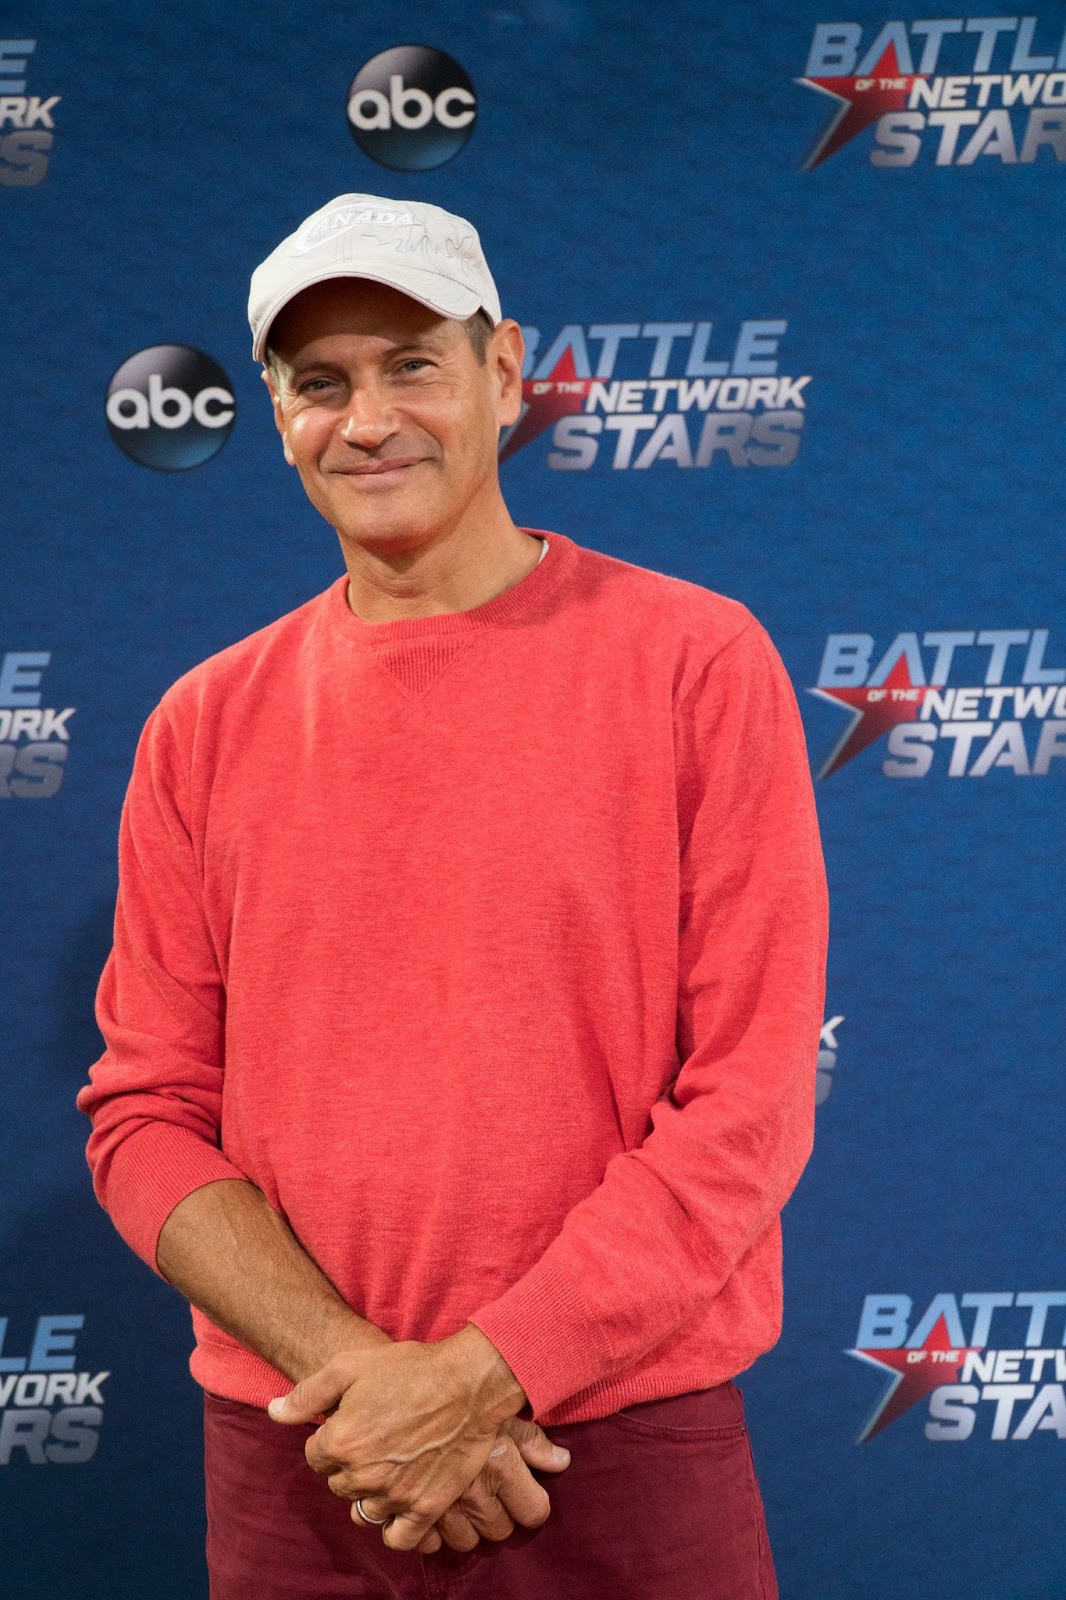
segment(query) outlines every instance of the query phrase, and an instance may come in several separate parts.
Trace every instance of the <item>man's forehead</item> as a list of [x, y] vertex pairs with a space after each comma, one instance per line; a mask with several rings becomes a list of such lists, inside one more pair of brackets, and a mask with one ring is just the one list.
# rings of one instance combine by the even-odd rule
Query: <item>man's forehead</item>
[[456, 319], [445, 317], [400, 291], [368, 279], [336, 277], [308, 287], [281, 309], [270, 330], [269, 345], [284, 357], [320, 339], [341, 333], [381, 338], [393, 342], [415, 339], [448, 345], [453, 342], [462, 325]]

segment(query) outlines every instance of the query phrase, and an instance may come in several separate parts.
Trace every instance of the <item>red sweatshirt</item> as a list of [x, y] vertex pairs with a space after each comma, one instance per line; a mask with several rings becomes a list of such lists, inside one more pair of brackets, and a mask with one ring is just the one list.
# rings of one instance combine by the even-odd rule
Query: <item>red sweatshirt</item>
[[[802, 730], [790, 681], [764, 630], [739, 603], [549, 534], [546, 558], [512, 589], [467, 612], [369, 625], [346, 605], [347, 580], [188, 672], [164, 696], [142, 732], [121, 823], [115, 942], [100, 983], [97, 1014], [107, 1047], [77, 1101], [93, 1120], [88, 1156], [97, 1195], [125, 1239], [153, 1268], [161, 1225], [186, 1194], [215, 1179], [247, 1178], [260, 1188], [353, 1308], [396, 1339], [437, 1341], [474, 1322], [505, 1357], [543, 1425], [595, 1418], [636, 1402], [713, 1385], [737, 1374], [777, 1340], [781, 1317], [780, 1212], [810, 1152], [826, 938], [825, 884]], [[194, 1309], [193, 1375], [214, 1393], [259, 1405], [290, 1386], [276, 1370]]]

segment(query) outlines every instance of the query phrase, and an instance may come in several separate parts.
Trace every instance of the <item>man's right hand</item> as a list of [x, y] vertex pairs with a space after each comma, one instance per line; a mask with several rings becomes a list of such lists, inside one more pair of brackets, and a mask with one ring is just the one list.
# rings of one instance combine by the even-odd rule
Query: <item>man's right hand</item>
[[[257, 1188], [246, 1180], [222, 1179], [194, 1190], [173, 1209], [160, 1234], [156, 1258], [160, 1273], [209, 1318], [295, 1382], [316, 1371], [335, 1353], [394, 1342], [387, 1333], [357, 1315], [300, 1245], [286, 1223]], [[503, 1446], [499, 1456], [490, 1455], [469, 1488], [441, 1515], [416, 1548], [429, 1554], [446, 1542], [459, 1551], [472, 1551], [482, 1537], [504, 1540], [517, 1524], [535, 1528], [547, 1519], [550, 1509], [547, 1493], [527, 1469], [560, 1472], [567, 1463], [552, 1460], [552, 1445], [537, 1424], [514, 1417], [501, 1423], [493, 1449]]]
[[551, 1510], [547, 1492], [530, 1473], [529, 1468], [557, 1472], [564, 1470], [569, 1460], [553, 1460], [554, 1447], [537, 1423], [512, 1417], [499, 1426], [497, 1441], [479, 1475], [439, 1519], [416, 1548], [420, 1553], [433, 1553], [445, 1543], [459, 1551], [472, 1551], [482, 1535], [496, 1541], [506, 1539], [516, 1526], [537, 1527], [547, 1520]]

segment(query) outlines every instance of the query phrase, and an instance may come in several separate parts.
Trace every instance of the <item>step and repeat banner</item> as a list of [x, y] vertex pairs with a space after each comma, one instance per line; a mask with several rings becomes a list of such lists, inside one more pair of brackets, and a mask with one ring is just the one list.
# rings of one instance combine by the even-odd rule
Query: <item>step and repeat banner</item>
[[345, 191], [431, 200], [472, 219], [528, 350], [523, 416], [502, 442], [502, 481], [514, 519], [742, 599], [769, 628], [791, 673], [807, 729], [833, 900], [828, 1002], [817, 1065], [817, 1149], [786, 1215], [786, 1309], [782, 1341], [742, 1379], [783, 1594], [789, 1600], [1048, 1600], [1066, 1595], [1066, 1261], [1063, 1254], [1063, 805], [1066, 775], [1066, 407], [1066, 5], [1010, 16], [753, 4], [457, 3], [147, 7], [53, 0], [0, 14], [0, 522], [0, 819], [5, 929], [0, 1016], [5, 1106], [0, 1189], [0, 1593], [13, 1596], [205, 1596], [199, 1393], [188, 1374], [188, 1308], [129, 1253], [93, 1201], [74, 1098], [100, 1048], [91, 1002], [111, 936], [119, 811], [140, 727], [166, 686], [194, 663], [322, 591], [342, 569], [337, 545], [284, 463], [244, 320], [249, 272], [306, 214]]

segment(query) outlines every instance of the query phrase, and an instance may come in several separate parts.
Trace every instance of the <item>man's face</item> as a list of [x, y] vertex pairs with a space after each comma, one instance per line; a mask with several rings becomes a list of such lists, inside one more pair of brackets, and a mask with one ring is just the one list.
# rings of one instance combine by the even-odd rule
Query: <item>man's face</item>
[[494, 330], [482, 365], [461, 322], [440, 316], [396, 290], [366, 280], [332, 279], [303, 291], [281, 311], [270, 332], [277, 373], [265, 372], [287, 461], [297, 469], [309, 499], [345, 541], [392, 550], [413, 549], [479, 515], [498, 496], [497, 457], [499, 429], [517, 420], [521, 404], [522, 337], [517, 324], [508, 320]]

